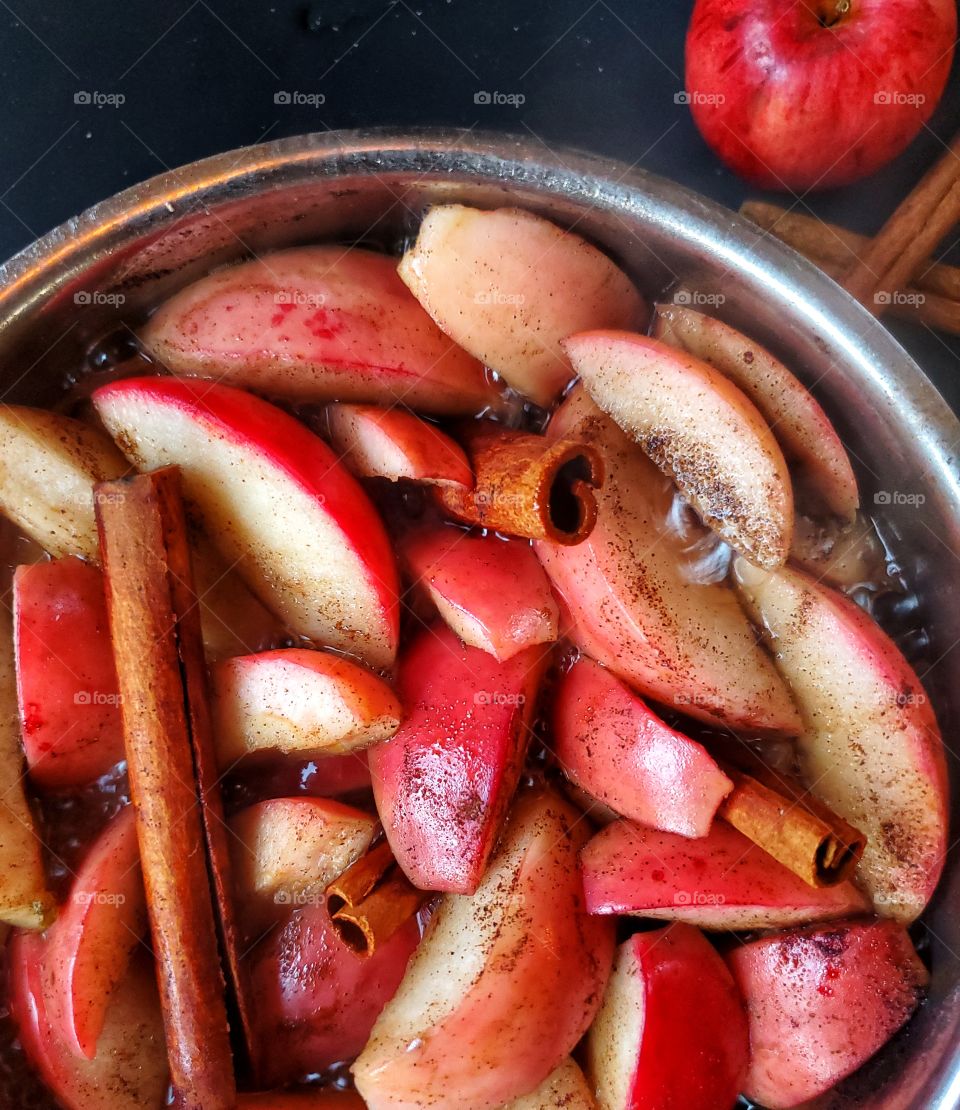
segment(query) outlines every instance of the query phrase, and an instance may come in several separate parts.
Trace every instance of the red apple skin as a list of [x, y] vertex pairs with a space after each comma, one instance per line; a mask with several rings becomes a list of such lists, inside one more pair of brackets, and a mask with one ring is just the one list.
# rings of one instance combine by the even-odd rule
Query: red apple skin
[[622, 820], [607, 826], [588, 843], [581, 855], [586, 903], [590, 913], [632, 915], [647, 918], [683, 921], [708, 930], [746, 930], [780, 928], [871, 912], [868, 898], [850, 882], [819, 888], [811, 887], [722, 820], [715, 821], [707, 836], [694, 840]]
[[14, 627], [18, 700], [23, 740], [32, 783], [42, 790], [57, 790], [83, 785], [96, 779], [125, 757], [117, 680], [109, 629], [102, 573], [98, 569], [72, 557], [16, 568], [13, 586]]
[[251, 980], [264, 1082], [283, 1084], [356, 1056], [364, 1045], [379, 1014], [399, 986], [409, 960], [421, 937], [417, 919], [411, 918], [369, 957], [361, 957], [344, 943], [334, 929], [324, 905], [298, 907], [283, 926], [266, 937], [251, 954]]
[[906, 1022], [919, 1003], [930, 977], [903, 926], [890, 920], [858, 920], [806, 928], [766, 937], [732, 948], [726, 958], [746, 1003], [750, 1027], [751, 1059], [743, 1090], [749, 1098], [773, 1110], [784, 1110], [816, 1097], [850, 1074], [876, 1052]]
[[502, 664], [483, 651], [463, 645], [454, 633], [440, 625], [422, 631], [399, 660], [397, 690], [407, 715], [393, 738], [368, 750], [376, 806], [397, 861], [413, 883], [422, 889], [469, 894], [477, 890], [518, 782], [530, 734], [530, 723], [547, 657], [539, 647], [527, 649]]
[[557, 640], [559, 611], [547, 576], [529, 543], [521, 540], [475, 535], [453, 526], [426, 526], [401, 540], [402, 557], [413, 579], [428, 592], [446, 623], [467, 643], [492, 654], [498, 661], [506, 661], [527, 647]]
[[572, 782], [618, 813], [648, 826], [689, 837], [703, 837], [708, 833], [718, 806], [734, 786], [703, 746], [671, 728], [609, 670], [583, 656], [564, 675], [555, 694], [553, 710], [553, 747], [563, 771]]
[[697, 0], [686, 39], [686, 87], [693, 117], [707, 143], [735, 172], [757, 186], [774, 189], [804, 190], [842, 185], [868, 175], [901, 153], [937, 106], [951, 66], [956, 28], [955, 0], [857, 0], [827, 28], [819, 16], [841, 6], [830, 0], [821, 4], [792, 3], [787, 0]]
[[587, 1070], [604, 1110], [650, 1110], [674, 1106], [683, 1110], [722, 1110], [735, 1105], [748, 1064], [749, 1046], [745, 1008], [724, 962], [702, 934], [692, 926], [678, 923], [657, 931], [636, 934], [620, 947], [603, 1004], [587, 1039]]

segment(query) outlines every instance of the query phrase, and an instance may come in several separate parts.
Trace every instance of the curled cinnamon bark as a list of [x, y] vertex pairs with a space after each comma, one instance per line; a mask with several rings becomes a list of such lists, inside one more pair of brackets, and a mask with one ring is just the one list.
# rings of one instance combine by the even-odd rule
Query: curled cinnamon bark
[[603, 459], [592, 446], [566, 439], [550, 440], [545, 437], [508, 430], [487, 420], [460, 427], [460, 437], [477, 479], [474, 488], [438, 487], [435, 494], [443, 510], [457, 520], [523, 538], [544, 539], [562, 545], [576, 545], [588, 537], [594, 526], [597, 512], [593, 492], [604, 481]]

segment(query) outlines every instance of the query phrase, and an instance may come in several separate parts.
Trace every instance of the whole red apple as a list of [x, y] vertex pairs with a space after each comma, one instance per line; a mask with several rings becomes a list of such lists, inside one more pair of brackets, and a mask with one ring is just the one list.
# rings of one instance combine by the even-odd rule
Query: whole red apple
[[902, 152], [937, 105], [951, 65], [957, 22], [955, 0], [697, 0], [686, 39], [686, 94], [695, 122], [711, 147], [735, 172], [757, 185], [771, 189], [804, 190], [842, 185], [871, 173]]

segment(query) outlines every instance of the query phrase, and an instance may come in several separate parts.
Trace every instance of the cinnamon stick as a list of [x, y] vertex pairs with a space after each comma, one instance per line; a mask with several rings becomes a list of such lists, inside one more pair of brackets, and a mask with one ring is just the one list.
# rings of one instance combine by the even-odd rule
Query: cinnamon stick
[[412, 885], [396, 863], [388, 842], [383, 839], [328, 886], [326, 892], [328, 912], [342, 939], [359, 954], [369, 956], [398, 930], [402, 924], [415, 914], [430, 895]]
[[192, 633], [182, 608], [189, 581], [189, 557], [175, 549], [186, 542], [177, 470], [170, 469], [98, 485], [95, 500], [111, 630], [115, 650], [131, 793], [137, 816], [137, 826], [172, 1081], [179, 1105], [192, 1110], [227, 1110], [236, 1104], [236, 1089], [200, 800], [195, 778], [196, 772], [178, 638]]
[[604, 477], [602, 457], [592, 446], [566, 439], [550, 440], [542, 436], [511, 431], [488, 421], [478, 421], [461, 428], [460, 438], [477, 478], [472, 490], [454, 486], [436, 488], [435, 495], [442, 508], [457, 520], [523, 538], [544, 539], [563, 545], [576, 545], [588, 537], [595, 523], [597, 510], [592, 491], [601, 485]]

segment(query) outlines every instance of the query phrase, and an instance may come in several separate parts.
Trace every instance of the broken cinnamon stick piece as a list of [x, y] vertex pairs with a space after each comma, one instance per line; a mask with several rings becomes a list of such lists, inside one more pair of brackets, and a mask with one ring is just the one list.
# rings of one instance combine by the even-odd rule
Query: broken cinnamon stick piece
[[334, 926], [346, 944], [363, 956], [372, 955], [378, 946], [383, 944], [411, 917], [415, 914], [430, 896], [429, 892], [420, 890], [412, 885], [396, 863], [387, 841], [383, 840], [358, 860], [326, 888], [327, 906]]
[[439, 487], [434, 492], [441, 507], [457, 520], [522, 538], [547, 540], [564, 545], [575, 545], [586, 539], [595, 525], [597, 509], [592, 490], [600, 487], [604, 477], [602, 457], [592, 446], [566, 439], [549, 440], [545, 437], [512, 431], [486, 420], [460, 427], [460, 440], [465, 448], [476, 478], [475, 488]]
[[792, 787], [786, 777], [763, 774], [764, 781], [724, 764], [723, 771], [734, 782], [734, 788], [718, 809], [717, 814], [812, 887], [832, 886], [850, 877], [865, 848], [865, 837], [807, 792]]
[[110, 623], [118, 675], [131, 794], [134, 805], [172, 1081], [179, 1105], [192, 1110], [228, 1110], [236, 1104], [236, 1088], [200, 801], [197, 790], [191, 728], [178, 645], [184, 613], [177, 611], [185, 587], [173, 579], [190, 564], [177, 556], [171, 559], [170, 546], [186, 541], [177, 470], [169, 469], [98, 485], [95, 499]]

